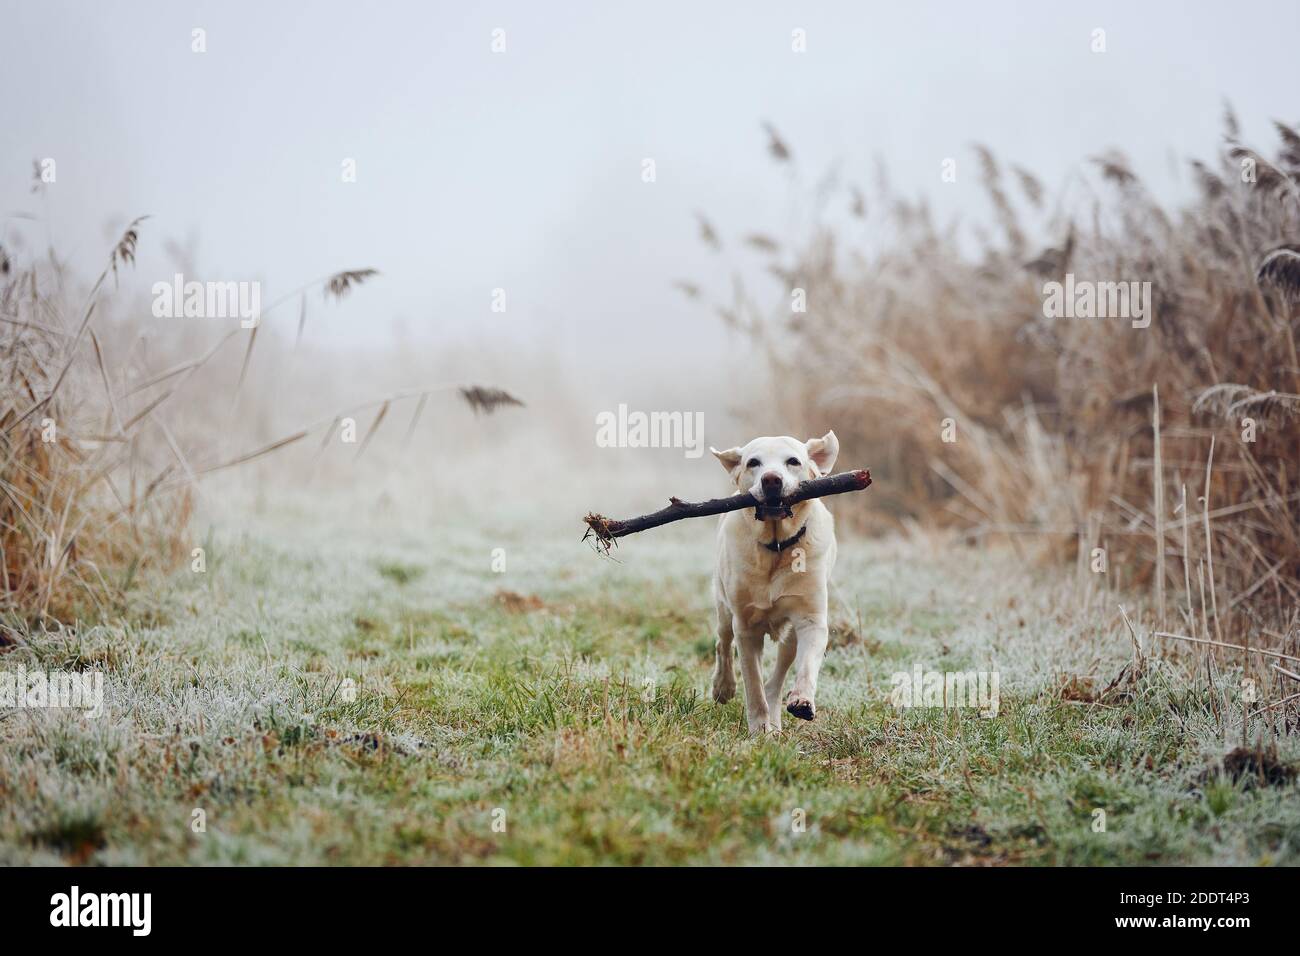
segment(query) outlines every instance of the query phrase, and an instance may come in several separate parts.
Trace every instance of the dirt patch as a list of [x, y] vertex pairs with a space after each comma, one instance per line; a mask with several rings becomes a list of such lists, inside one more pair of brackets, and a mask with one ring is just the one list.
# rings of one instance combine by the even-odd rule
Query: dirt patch
[[507, 611], [511, 613], [523, 613], [545, 609], [546, 605], [537, 595], [524, 595], [517, 592], [506, 590], [498, 590], [495, 596], [496, 601]]
[[327, 746], [335, 746], [353, 748], [361, 752], [371, 752], [384, 754], [391, 753], [405, 756], [415, 754], [419, 747], [410, 745], [397, 738], [376, 732], [364, 732], [344, 733], [331, 729], [323, 732], [323, 739]]
[[993, 838], [982, 825], [975, 822], [963, 827], [953, 828], [950, 832], [950, 836], [956, 841], [979, 848], [989, 847], [993, 842]]
[[1297, 768], [1278, 759], [1275, 751], [1240, 747], [1226, 754], [1221, 765], [1208, 768], [1199, 775], [1199, 780], [1202, 785], [1220, 774], [1234, 782], [1243, 782], [1247, 790], [1257, 786], [1286, 786], [1296, 779]]
[[1087, 703], [1095, 703], [1099, 697], [1095, 679], [1087, 676], [1071, 675], [1061, 675], [1058, 679], [1056, 694], [1060, 700]]
[[868, 653], [877, 653], [881, 648], [880, 641], [872, 637], [862, 635], [852, 623], [845, 621], [841, 621], [837, 623], [832, 623], [829, 629], [829, 638], [828, 647], [832, 648], [862, 645]]

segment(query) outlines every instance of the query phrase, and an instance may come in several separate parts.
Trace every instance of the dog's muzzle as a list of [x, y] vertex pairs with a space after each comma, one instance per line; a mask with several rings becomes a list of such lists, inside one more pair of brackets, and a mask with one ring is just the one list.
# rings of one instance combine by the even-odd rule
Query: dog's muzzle
[[793, 517], [793, 511], [784, 504], [778, 487], [776, 494], [766, 494], [761, 502], [755, 507], [755, 518], [760, 521], [767, 520], [778, 520]]
[[791, 510], [782, 504], [783, 481], [780, 475], [775, 473], [764, 474], [761, 480], [762, 500], [755, 510], [756, 520], [779, 519], [792, 516]]

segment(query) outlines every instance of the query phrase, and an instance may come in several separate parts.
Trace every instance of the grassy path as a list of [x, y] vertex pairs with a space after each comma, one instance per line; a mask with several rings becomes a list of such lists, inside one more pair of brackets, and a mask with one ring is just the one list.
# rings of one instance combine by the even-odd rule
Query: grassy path
[[[109, 713], [96, 719], [60, 711], [0, 711], [0, 863], [758, 863], [919, 864], [1293, 863], [1300, 859], [1300, 806], [1295, 785], [1251, 787], [1204, 773], [1230, 746], [1216, 739], [1207, 697], [1171, 666], [1158, 667], [1130, 699], [1111, 706], [1079, 701], [1081, 682], [1062, 688], [1062, 675], [1094, 675], [1104, 686], [1127, 658], [1128, 644], [1099, 600], [1085, 613], [1062, 580], [1023, 570], [1010, 554], [937, 550], [922, 544], [845, 542], [837, 578], [849, 610], [827, 658], [816, 723], [790, 722], [781, 737], [747, 740], [739, 701], [720, 707], [706, 698], [713, 632], [707, 601], [710, 535], [697, 527], [642, 536], [610, 563], [579, 547], [571, 530], [526, 540], [490, 529], [442, 529], [393, 523], [339, 529], [326, 519], [214, 535], [206, 573], [178, 575], [159, 626], [121, 624], [30, 635], [30, 647], [0, 656], [2, 667], [104, 668]], [[968, 709], [891, 707], [891, 674], [918, 666], [935, 671], [999, 671], [1001, 701], [994, 719]]]

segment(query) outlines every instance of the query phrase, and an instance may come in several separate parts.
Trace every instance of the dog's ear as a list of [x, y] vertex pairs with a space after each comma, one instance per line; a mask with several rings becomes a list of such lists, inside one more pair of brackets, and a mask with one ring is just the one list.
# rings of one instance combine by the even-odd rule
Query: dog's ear
[[737, 447], [721, 451], [710, 446], [710, 452], [716, 456], [728, 473], [733, 475], [741, 460], [741, 449]]
[[809, 439], [805, 444], [810, 457], [823, 477], [829, 474], [838, 456], [839, 448], [838, 440], [832, 429], [820, 438]]

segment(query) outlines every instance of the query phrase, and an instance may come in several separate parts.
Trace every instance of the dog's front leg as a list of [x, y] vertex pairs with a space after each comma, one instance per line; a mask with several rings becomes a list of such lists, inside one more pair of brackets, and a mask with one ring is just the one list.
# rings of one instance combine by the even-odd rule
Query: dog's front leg
[[812, 721], [815, 716], [815, 696], [819, 672], [828, 642], [828, 627], [826, 613], [792, 617], [797, 641], [797, 647], [795, 659], [795, 682], [787, 698], [787, 711], [799, 718]]
[[731, 700], [735, 692], [735, 678], [732, 660], [733, 628], [732, 613], [726, 605], [720, 602], [717, 606], [717, 633], [715, 649], [715, 666], [712, 678], [712, 699], [718, 703], [725, 703]]
[[783, 639], [778, 639], [776, 646], [776, 660], [771, 674], [765, 686], [765, 693], [771, 726], [774, 731], [782, 731], [781, 694], [783, 684], [788, 671], [795, 658], [796, 652], [796, 636], [788, 630]]
[[772, 730], [760, 667], [765, 631], [761, 625], [745, 627], [737, 620], [734, 625], [740, 649], [741, 669], [744, 687], [748, 729], [751, 736]]

